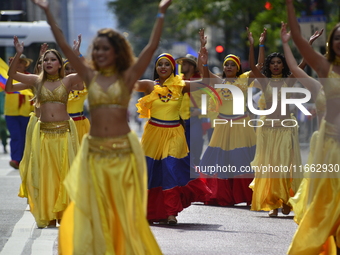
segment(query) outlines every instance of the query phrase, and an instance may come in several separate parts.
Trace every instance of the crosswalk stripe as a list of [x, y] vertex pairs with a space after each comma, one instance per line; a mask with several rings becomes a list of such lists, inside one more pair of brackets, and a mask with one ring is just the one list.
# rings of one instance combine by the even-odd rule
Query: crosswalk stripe
[[16, 224], [13, 230], [12, 234], [5, 245], [0, 254], [3, 255], [10, 255], [8, 254], [15, 255], [21, 255], [24, 248], [36, 226], [34, 219], [30, 212], [25, 211], [22, 217]]

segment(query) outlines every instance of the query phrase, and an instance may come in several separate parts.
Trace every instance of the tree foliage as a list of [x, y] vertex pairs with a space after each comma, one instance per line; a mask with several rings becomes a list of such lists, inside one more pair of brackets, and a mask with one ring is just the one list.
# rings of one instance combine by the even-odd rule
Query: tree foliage
[[[275, 51], [281, 51], [280, 32], [281, 21], [287, 20], [284, 0], [269, 0], [272, 9], [266, 10], [264, 6], [267, 1], [263, 0], [252, 1], [246, 0], [187, 0], [183, 1], [177, 0], [173, 0], [172, 4], [167, 12], [166, 17], [165, 25], [162, 37], [162, 44], [166, 47], [176, 41], [184, 41], [189, 38], [193, 38], [197, 37], [197, 31], [191, 31], [186, 28], [191, 21], [199, 20], [203, 26], [212, 26], [223, 29], [224, 45], [228, 52], [230, 50], [242, 52], [247, 56], [248, 50], [248, 45], [245, 28], [249, 27], [253, 34], [255, 41], [255, 47], [258, 42], [257, 37], [258, 39], [265, 26], [267, 29], [266, 51], [269, 53]], [[136, 52], [139, 52], [146, 44], [152, 29], [156, 16], [159, 0], [112, 0], [108, 5], [115, 14], [117, 18], [120, 29], [127, 31], [131, 34], [130, 41], [133, 45]], [[333, 15], [340, 7], [331, 0], [327, 0], [328, 2], [327, 7], [333, 9], [326, 11], [333, 14], [327, 18], [332, 25], [339, 21], [340, 14]], [[295, 1], [296, 12], [299, 14], [305, 6], [299, 1]]]

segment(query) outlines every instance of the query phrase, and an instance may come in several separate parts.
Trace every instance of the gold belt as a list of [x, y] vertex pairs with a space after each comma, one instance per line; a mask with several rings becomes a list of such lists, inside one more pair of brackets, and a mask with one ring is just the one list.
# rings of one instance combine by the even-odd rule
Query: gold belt
[[127, 135], [123, 135], [125, 136], [113, 137], [96, 137], [90, 136], [88, 137], [89, 145], [89, 151], [92, 153], [107, 155], [117, 156], [117, 154], [120, 154], [131, 153], [132, 151], [129, 140]]
[[69, 131], [70, 129], [69, 121], [67, 119], [67, 121], [49, 122], [41, 122], [40, 125], [40, 130], [45, 133], [59, 134], [64, 133]]

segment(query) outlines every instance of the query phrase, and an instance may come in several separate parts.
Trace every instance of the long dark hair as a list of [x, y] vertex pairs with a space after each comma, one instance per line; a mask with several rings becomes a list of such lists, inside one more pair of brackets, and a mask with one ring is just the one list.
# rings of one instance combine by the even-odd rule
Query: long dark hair
[[267, 56], [263, 69], [263, 73], [266, 77], [271, 78], [272, 76], [272, 74], [270, 70], [270, 66], [271, 60], [275, 57], [276, 57], [280, 58], [282, 62], [284, 67], [282, 71], [282, 76], [283, 78], [287, 78], [291, 73], [284, 56], [283, 54], [276, 52], [274, 52]]
[[[126, 38], [122, 34], [117, 31], [110, 28], [103, 28], [98, 31], [97, 34], [96, 38], [99, 37], [106, 37], [114, 49], [116, 55], [117, 63], [115, 67], [118, 74], [119, 75], [121, 74], [131, 66], [133, 65], [135, 61], [135, 57], [133, 53], [132, 48], [130, 44]], [[93, 67], [95, 70], [99, 70], [99, 69], [94, 60], [92, 55], [92, 63]], [[92, 52], [95, 45], [94, 44], [95, 41], [93, 41], [92, 46]]]
[[333, 62], [335, 60], [336, 56], [336, 54], [333, 49], [333, 45], [334, 35], [337, 29], [340, 28], [340, 23], [339, 23], [335, 25], [331, 31], [329, 36], [328, 39], [327, 44], [327, 48], [326, 57], [329, 62]]

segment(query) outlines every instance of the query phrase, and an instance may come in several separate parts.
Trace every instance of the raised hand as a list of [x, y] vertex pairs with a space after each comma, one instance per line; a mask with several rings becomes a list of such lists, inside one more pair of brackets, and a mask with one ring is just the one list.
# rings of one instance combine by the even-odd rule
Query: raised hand
[[254, 44], [254, 40], [252, 35], [252, 31], [251, 33], [248, 27], [246, 27], [247, 32], [247, 36], [250, 43], [252, 46]]
[[21, 55], [23, 53], [24, 49], [24, 44], [22, 41], [20, 44], [18, 37], [16, 36], [14, 36], [13, 41], [14, 46], [16, 50], [17, 54]]
[[282, 43], [286, 43], [290, 40], [291, 34], [290, 36], [290, 32], [287, 32], [287, 24], [283, 22], [281, 22], [281, 37]]
[[159, 9], [160, 13], [165, 13], [168, 8], [172, 2], [172, 0], [161, 0], [160, 4], [159, 5]]
[[81, 40], [81, 34], [79, 34], [78, 37], [78, 39], [73, 41], [73, 45], [72, 49], [75, 53], [79, 55], [80, 53], [79, 48], [80, 50]]
[[266, 38], [267, 30], [265, 27], [264, 30], [261, 34], [259, 39], [259, 43], [260, 45], [264, 45]]
[[205, 46], [207, 42], [207, 36], [204, 35], [204, 28], [201, 28], [199, 31], [200, 40], [201, 46], [201, 48], [205, 47]]
[[40, 47], [39, 56], [41, 56], [45, 53], [48, 48], [48, 44], [47, 43], [43, 43]]
[[325, 29], [321, 29], [320, 32], [318, 30], [316, 31], [315, 32], [310, 38], [309, 40], [309, 44], [312, 45], [315, 40], [321, 36], [324, 30]]
[[34, 4], [45, 10], [47, 10], [49, 6], [49, 2], [46, 0], [31, 0]]

